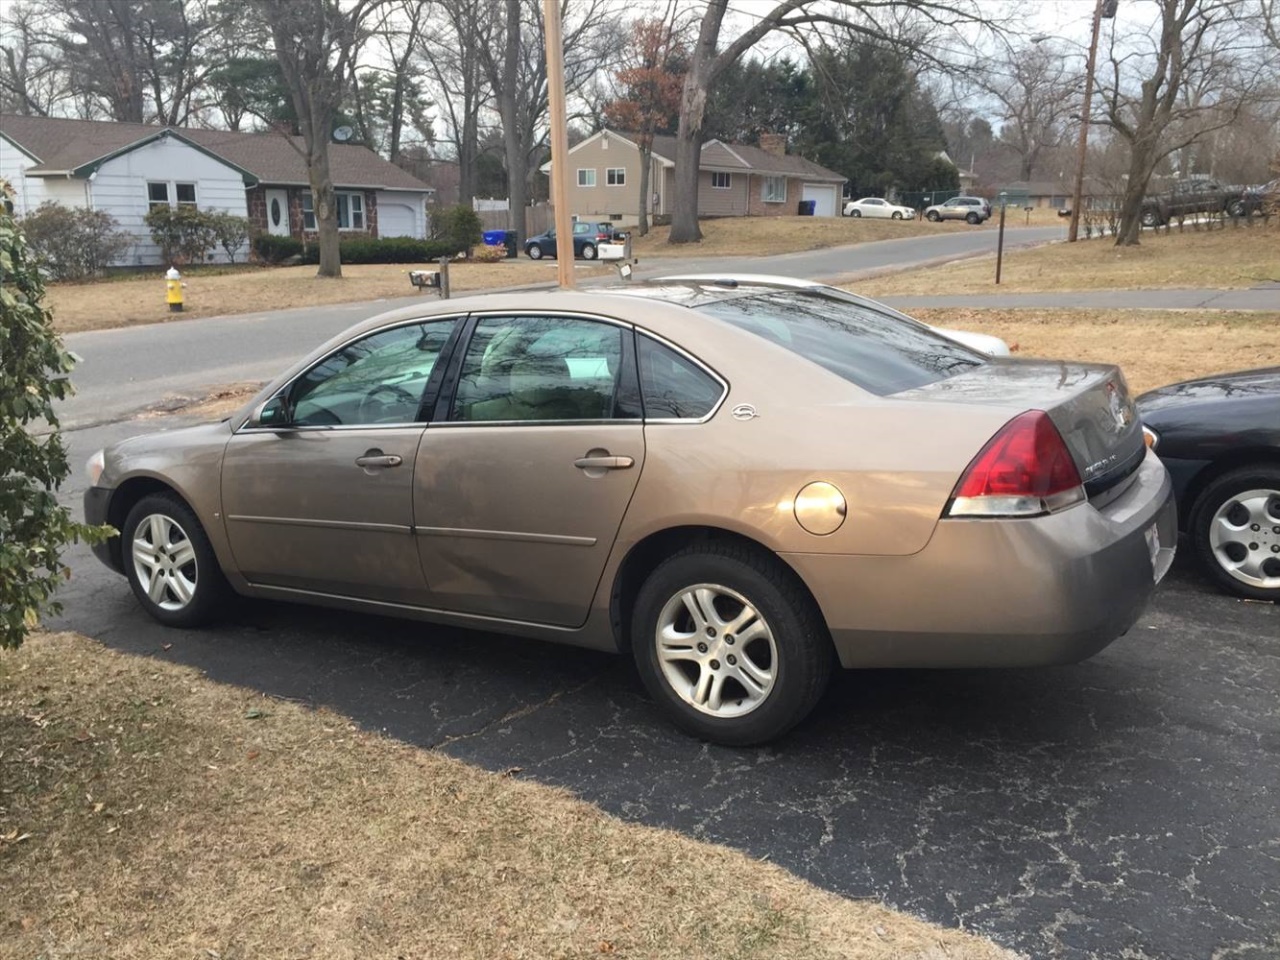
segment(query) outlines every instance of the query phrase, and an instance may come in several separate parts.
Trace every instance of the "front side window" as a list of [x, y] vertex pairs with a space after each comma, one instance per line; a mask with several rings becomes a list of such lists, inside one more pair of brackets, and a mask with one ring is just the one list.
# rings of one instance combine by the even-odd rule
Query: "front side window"
[[593, 168], [582, 168], [577, 170], [577, 183], [579, 187], [596, 187], [596, 170]]
[[711, 186], [716, 189], [729, 189], [731, 186], [731, 174], [727, 172], [713, 172], [711, 174]]
[[148, 182], [147, 186], [148, 192], [148, 207], [169, 206], [168, 182]]
[[940, 335], [926, 325], [893, 316], [852, 301], [798, 291], [779, 290], [710, 302], [698, 309], [767, 340], [822, 367], [867, 391], [883, 396], [920, 387], [983, 365], [989, 358]]
[[722, 384], [691, 360], [667, 346], [642, 335], [637, 341], [641, 389], [646, 419], [684, 419], [699, 420], [711, 413], [724, 393]]
[[193, 183], [175, 183], [176, 200], [178, 206], [185, 206], [194, 207], [197, 205], [196, 194], [196, 185]]
[[307, 191], [302, 193], [301, 198], [301, 206], [303, 214], [304, 230], [311, 231], [317, 231], [317, 225], [311, 192]]
[[621, 186], [626, 184], [626, 172], [625, 168], [608, 168], [606, 172], [606, 183], [610, 186]]
[[782, 176], [768, 176], [763, 179], [762, 200], [767, 203], [781, 203], [786, 201], [786, 178]]
[[410, 324], [377, 332], [351, 343], [318, 363], [294, 382], [289, 392], [292, 424], [302, 426], [340, 426], [410, 423], [417, 421], [427, 383], [457, 321], [451, 319]]
[[450, 420], [468, 422], [539, 422], [613, 419], [615, 415], [615, 399], [621, 374], [624, 330], [614, 325], [575, 318], [551, 317], [487, 317], [478, 322], [465, 354]]
[[[335, 191], [335, 202], [338, 229], [360, 231], [365, 230], [364, 193]], [[311, 191], [304, 191], [301, 195], [301, 204], [303, 215], [304, 229], [308, 231], [317, 231], [317, 226], [313, 198]]]

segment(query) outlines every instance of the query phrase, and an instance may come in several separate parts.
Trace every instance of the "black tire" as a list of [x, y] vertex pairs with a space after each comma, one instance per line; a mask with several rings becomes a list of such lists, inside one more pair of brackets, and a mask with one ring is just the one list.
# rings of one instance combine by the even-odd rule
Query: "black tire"
[[1147, 208], [1142, 210], [1140, 217], [1140, 222], [1143, 227], [1158, 227], [1164, 222], [1155, 208]]
[[926, 212], [925, 216], [929, 221], [933, 222], [937, 222], [941, 219], [940, 215], [937, 211], [931, 210]]
[[[140, 604], [149, 615], [165, 625], [184, 628], [201, 626], [213, 621], [230, 597], [231, 593], [203, 527], [191, 509], [175, 494], [158, 493], [143, 497], [129, 511], [121, 531], [122, 557], [127, 579]], [[161, 602], [153, 600], [141, 579], [140, 562], [135, 559], [135, 540], [139, 538], [139, 528], [145, 521], [149, 526], [141, 535], [142, 542], [155, 542], [150, 521], [151, 517], [162, 517], [177, 528], [191, 546], [192, 560], [172, 567], [176, 574], [181, 574], [186, 582], [194, 584], [189, 600], [174, 608], [179, 599], [174, 588], [164, 587]], [[166, 552], [176, 540], [167, 537]]]
[[855, 209], [851, 212], [850, 216], [856, 218], [861, 218], [861, 213], [859, 209]]
[[527, 249], [528, 256], [533, 260], [540, 260], [543, 256], [543, 251], [540, 245], [535, 243], [530, 245]]
[[902, 220], [903, 216], [900, 211], [896, 211], [892, 213], [892, 219], [897, 220]]
[[[1249, 599], [1280, 602], [1280, 550], [1273, 551], [1273, 547], [1280, 547], [1280, 494], [1280, 466], [1272, 464], [1258, 464], [1229, 471], [1211, 480], [1196, 498], [1191, 510], [1187, 526], [1196, 558], [1206, 576], [1225, 591]], [[1272, 495], [1267, 507], [1272, 523], [1260, 523], [1256, 532], [1251, 529], [1252, 524], [1242, 524], [1241, 538], [1250, 542], [1223, 547], [1221, 556], [1212, 544], [1211, 537], [1214, 516], [1236, 497], [1249, 491], [1269, 491]], [[1237, 562], [1253, 549], [1260, 550], [1263, 578], [1277, 580], [1277, 585], [1272, 587], [1248, 583], [1234, 576], [1223, 563], [1232, 563], [1231, 546], [1239, 546]]]
[[1247, 207], [1242, 199], [1235, 199], [1228, 204], [1227, 208], [1227, 212], [1230, 217], [1237, 218], [1242, 218], [1248, 215]]
[[978, 214], [974, 212], [969, 212], [964, 219], [971, 225], [976, 225], [982, 222], [982, 217]]
[[589, 261], [596, 259], [596, 253], [597, 253], [595, 245], [589, 243], [583, 245], [582, 252], [582, 258]]
[[[729, 746], [746, 746], [776, 739], [805, 718], [819, 701], [829, 681], [835, 658], [829, 632], [817, 607], [792, 570], [776, 558], [744, 545], [714, 542], [687, 547], [669, 558], [650, 574], [637, 595], [631, 623], [632, 652], [642, 680], [664, 714], [679, 728], [697, 737]], [[739, 595], [754, 608], [772, 636], [777, 661], [770, 659], [772, 683], [757, 705], [741, 716], [714, 716], [687, 702], [667, 678], [659, 661], [657, 636], [664, 609], [676, 604], [682, 593], [698, 584], [712, 584]], [[750, 644], [761, 642], [749, 640], [737, 649], [745, 664]], [[709, 668], [731, 670], [726, 664], [711, 659]], [[730, 690], [731, 680], [722, 680], [721, 691]], [[722, 642], [732, 645], [733, 637], [726, 632]], [[738, 708], [751, 697], [738, 697]], [[719, 645], [721, 655], [732, 648]]]

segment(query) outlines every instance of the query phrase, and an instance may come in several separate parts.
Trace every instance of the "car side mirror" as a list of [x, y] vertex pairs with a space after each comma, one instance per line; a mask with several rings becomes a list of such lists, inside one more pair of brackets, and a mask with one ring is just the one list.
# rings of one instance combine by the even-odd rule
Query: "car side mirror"
[[258, 427], [279, 427], [287, 425], [291, 419], [287, 401], [283, 395], [277, 395], [260, 404], [255, 408], [250, 417], [250, 425]]

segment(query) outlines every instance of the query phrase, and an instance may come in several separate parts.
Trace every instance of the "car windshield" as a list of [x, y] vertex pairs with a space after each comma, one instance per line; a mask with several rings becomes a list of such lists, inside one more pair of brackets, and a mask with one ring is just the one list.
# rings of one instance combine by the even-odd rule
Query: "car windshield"
[[765, 293], [722, 299], [697, 306], [699, 310], [755, 334], [813, 362], [848, 381], [877, 395], [887, 395], [924, 386], [985, 364], [989, 358], [939, 334], [926, 325], [887, 314], [860, 303], [802, 291], [778, 290]]

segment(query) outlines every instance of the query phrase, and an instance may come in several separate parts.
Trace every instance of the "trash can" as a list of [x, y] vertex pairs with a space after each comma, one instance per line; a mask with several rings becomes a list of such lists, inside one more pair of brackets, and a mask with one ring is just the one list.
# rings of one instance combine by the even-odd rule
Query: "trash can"
[[801, 216], [814, 216], [816, 211], [816, 200], [800, 200], [798, 206], [798, 214]]
[[501, 231], [502, 235], [501, 243], [505, 246], [506, 254], [506, 258], [513, 259], [518, 256], [517, 243], [517, 232], [513, 230]]
[[488, 246], [496, 246], [503, 245], [506, 231], [498, 230], [482, 232], [483, 243]]

